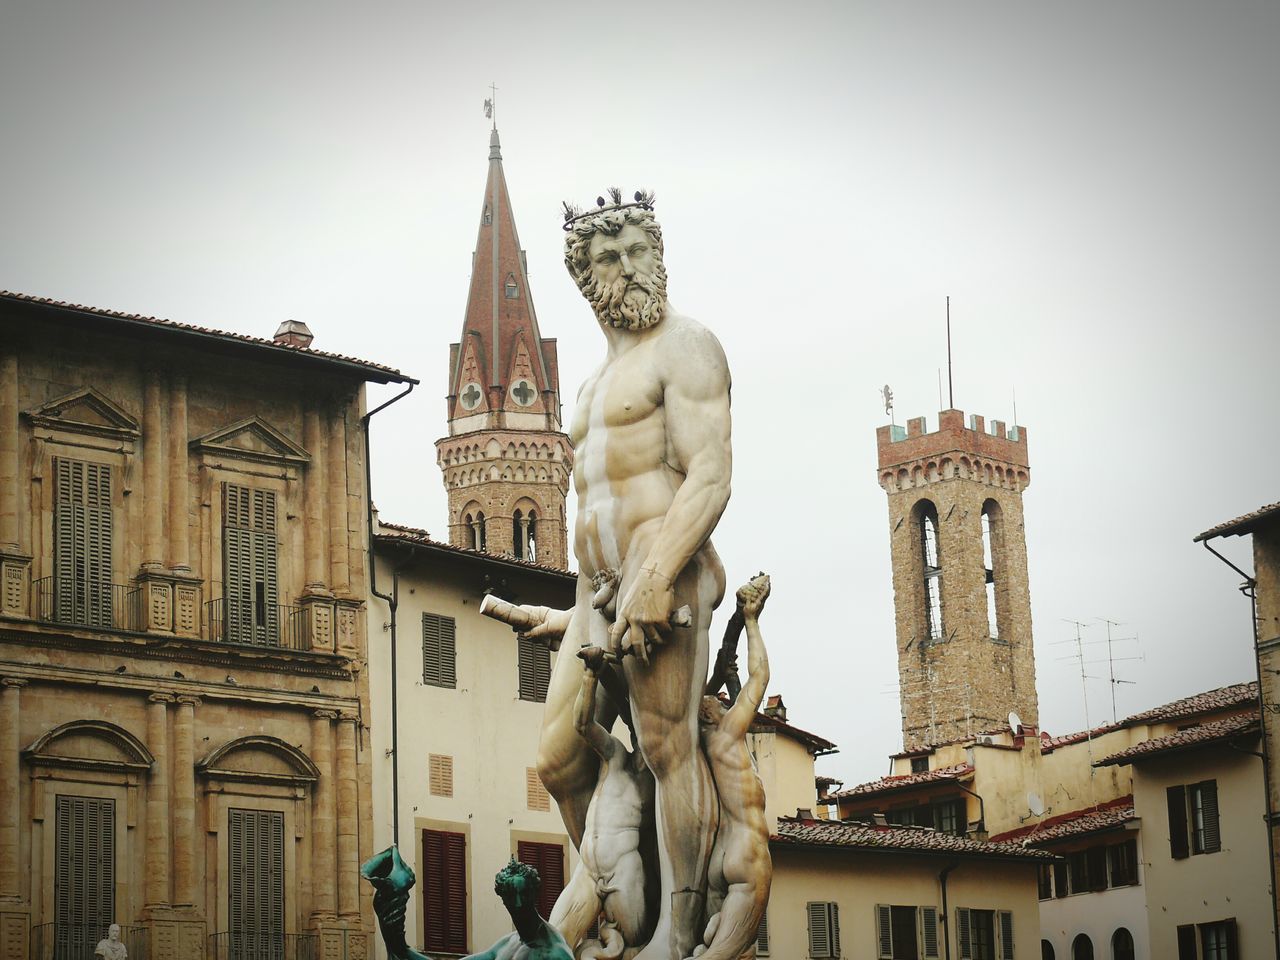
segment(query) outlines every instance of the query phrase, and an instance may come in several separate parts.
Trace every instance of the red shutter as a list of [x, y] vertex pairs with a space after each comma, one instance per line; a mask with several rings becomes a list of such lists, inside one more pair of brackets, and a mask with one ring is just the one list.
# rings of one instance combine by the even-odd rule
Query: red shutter
[[1179, 785], [1167, 788], [1167, 801], [1171, 856], [1175, 859], [1183, 859], [1189, 856], [1186, 791], [1184, 786]]
[[464, 834], [431, 830], [423, 830], [423, 877], [422, 881], [425, 941], [425, 949], [456, 953], [467, 953], [466, 855]]
[[517, 857], [520, 861], [536, 868], [542, 881], [538, 901], [538, 912], [545, 920], [549, 917], [556, 900], [565, 887], [564, 848], [559, 844], [540, 843], [529, 841], [519, 841], [517, 845]]

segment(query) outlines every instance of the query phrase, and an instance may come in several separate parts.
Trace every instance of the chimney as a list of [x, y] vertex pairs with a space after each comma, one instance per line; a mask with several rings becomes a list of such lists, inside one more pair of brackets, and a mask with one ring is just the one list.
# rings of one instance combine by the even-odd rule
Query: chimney
[[314, 339], [312, 332], [304, 322], [293, 320], [285, 320], [278, 326], [273, 338], [274, 342], [282, 345], [301, 348], [308, 348]]
[[767, 699], [766, 705], [763, 711], [765, 715], [776, 719], [784, 723], [787, 719], [786, 707], [780, 695], [770, 695]]

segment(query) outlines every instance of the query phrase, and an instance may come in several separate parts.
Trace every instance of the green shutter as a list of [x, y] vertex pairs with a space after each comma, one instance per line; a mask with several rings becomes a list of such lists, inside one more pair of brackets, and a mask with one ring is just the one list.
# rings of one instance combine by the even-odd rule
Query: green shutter
[[892, 908], [888, 905], [880, 904], [875, 906], [875, 922], [877, 941], [877, 957], [883, 960], [892, 960], [893, 956], [892, 927]]
[[1000, 960], [1014, 960], [1014, 944], [1013, 915], [1011, 911], [997, 911], [1000, 942]]
[[80, 956], [73, 950], [82, 944], [90, 947], [106, 936], [107, 927], [115, 920], [115, 820], [114, 799], [57, 795], [55, 809], [55, 848], [54, 915], [59, 942], [68, 949], [68, 956]]
[[91, 626], [114, 626], [112, 589], [112, 507], [110, 466], [62, 458], [54, 458], [55, 495], [54, 508], [54, 618], [60, 622]]
[[455, 622], [454, 618], [423, 612], [423, 683], [431, 685], [450, 688], [456, 688], [456, 655]]
[[229, 906], [228, 923], [232, 954], [239, 960], [276, 960], [284, 954], [284, 823], [283, 812], [234, 809], [229, 810]]
[[970, 912], [968, 908], [956, 908], [956, 935], [959, 960], [973, 960], [972, 953], [972, 944], [970, 920]]
[[838, 907], [837, 902], [831, 902], [827, 904], [829, 921], [828, 924], [830, 932], [831, 944], [831, 957], [836, 958], [841, 957], [841, 950]]
[[807, 906], [809, 953], [809, 957], [818, 960], [829, 960], [833, 955], [831, 951], [831, 936], [829, 924], [828, 904], [824, 902], [808, 902]]
[[938, 924], [938, 909], [934, 906], [922, 906], [920, 910], [922, 957], [926, 960], [932, 960], [939, 957]]
[[551, 674], [550, 649], [543, 644], [523, 638], [518, 638], [518, 663], [519, 699], [536, 702], [545, 702]]
[[278, 580], [277, 508], [275, 492], [224, 483], [224, 597], [225, 639], [235, 642], [278, 645], [281, 639]]
[[1199, 795], [1201, 807], [1203, 826], [1203, 834], [1202, 853], [1208, 853], [1217, 852], [1221, 850], [1218, 798], [1216, 780], [1208, 780], [1196, 785]]
[[1166, 788], [1171, 858], [1182, 859], [1189, 855], [1188, 838], [1188, 825], [1186, 791], [1184, 786], [1179, 785]]

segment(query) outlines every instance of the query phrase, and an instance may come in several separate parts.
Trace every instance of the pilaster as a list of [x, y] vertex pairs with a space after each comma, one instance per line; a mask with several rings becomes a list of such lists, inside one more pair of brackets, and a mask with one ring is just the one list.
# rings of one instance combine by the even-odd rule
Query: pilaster
[[146, 815], [145, 884], [145, 899], [147, 912], [168, 907], [170, 903], [170, 849], [169, 796], [170, 764], [168, 728], [168, 705], [175, 702], [175, 697], [167, 694], [151, 694], [147, 709], [147, 733], [148, 745], [155, 759], [147, 786]]
[[16, 354], [10, 349], [0, 355], [0, 553], [20, 553], [20, 535], [19, 508], [20, 504], [18, 363]]
[[4, 678], [0, 683], [0, 901], [19, 901], [22, 897], [19, 830], [20, 802], [19, 733], [21, 688], [27, 684], [26, 680], [15, 678]]
[[325, 518], [327, 497], [326, 480], [327, 471], [325, 439], [319, 411], [308, 408], [304, 413], [304, 444], [311, 458], [307, 466], [304, 484], [304, 540], [305, 586], [308, 593], [324, 592], [326, 580], [326, 568], [328, 557], [327, 536], [328, 532]]
[[162, 569], [165, 563], [164, 516], [166, 502], [164, 494], [164, 454], [162, 374], [157, 369], [146, 370], [144, 387], [143, 434], [143, 503], [144, 513], [143, 568], [149, 570]]
[[332, 412], [329, 418], [329, 432], [327, 440], [327, 476], [330, 583], [336, 594], [344, 595], [350, 592], [349, 532], [348, 528], [346, 456], [347, 451], [345, 407]]
[[356, 765], [359, 718], [354, 714], [341, 714], [338, 718], [336, 764], [337, 768], [336, 785], [338, 877], [338, 912], [341, 919], [358, 921], [360, 911], [359, 894], [358, 817], [357, 771]]
[[319, 710], [314, 713], [312, 721], [311, 756], [319, 772], [314, 791], [311, 821], [312, 863], [314, 899], [312, 919], [313, 925], [336, 919], [337, 907], [335, 876], [337, 867], [335, 839], [333, 740], [332, 722], [339, 716], [335, 711]]
[[186, 377], [179, 373], [173, 373], [170, 382], [168, 441], [168, 487], [169, 499], [168, 524], [169, 568], [177, 571], [190, 572], [190, 488], [188, 458], [187, 386]]
[[173, 789], [172, 806], [174, 906], [191, 908], [195, 906], [198, 877], [195, 860], [196, 838], [195, 810], [194, 711], [200, 700], [197, 696], [178, 696], [173, 728]]

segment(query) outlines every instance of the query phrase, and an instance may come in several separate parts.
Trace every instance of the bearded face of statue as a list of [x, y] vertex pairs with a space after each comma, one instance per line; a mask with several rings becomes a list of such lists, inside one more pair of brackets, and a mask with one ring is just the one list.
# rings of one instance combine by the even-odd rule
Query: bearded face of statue
[[616, 328], [638, 331], [654, 325], [663, 318], [666, 308], [666, 276], [660, 251], [647, 230], [635, 223], [628, 223], [615, 234], [595, 233], [591, 238], [587, 250], [589, 273], [579, 285], [600, 321]]

